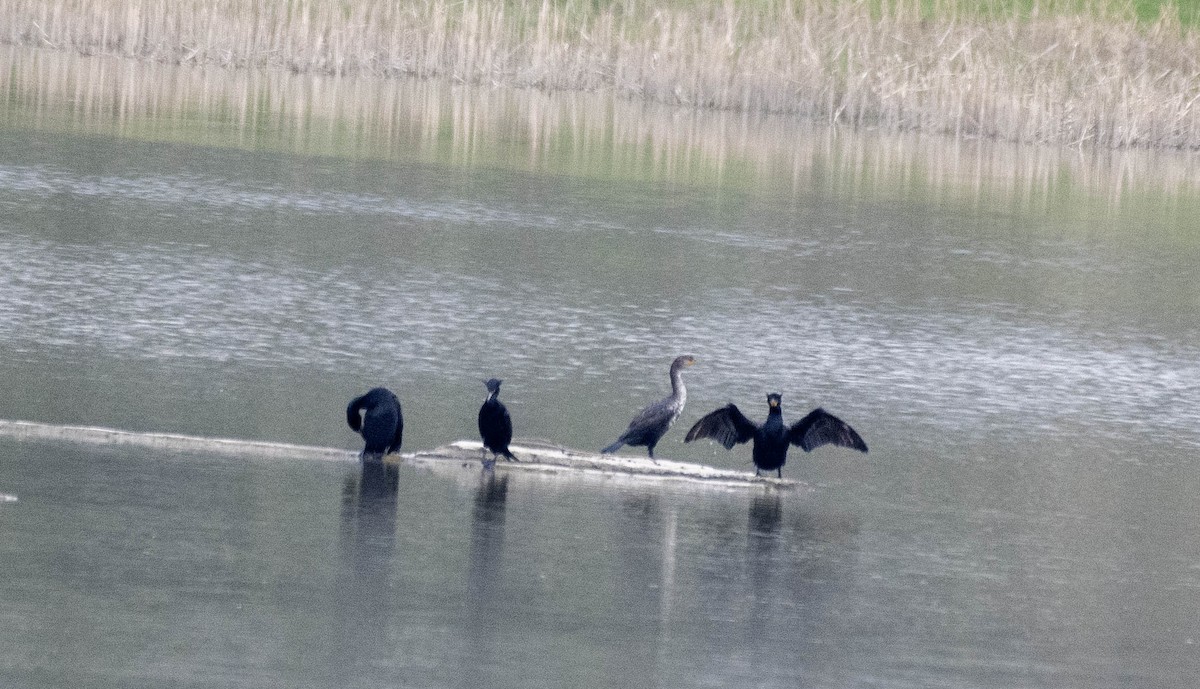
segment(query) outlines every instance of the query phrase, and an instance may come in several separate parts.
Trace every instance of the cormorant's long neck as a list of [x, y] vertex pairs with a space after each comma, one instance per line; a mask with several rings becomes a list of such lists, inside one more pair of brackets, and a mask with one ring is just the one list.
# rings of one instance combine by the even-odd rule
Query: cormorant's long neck
[[496, 391], [489, 391], [486, 400], [485, 398], [485, 403], [498, 399], [498, 390]]
[[681, 373], [681, 368], [672, 367], [670, 371], [672, 390], [672, 398], [682, 403], [686, 401], [686, 388], [683, 381]]

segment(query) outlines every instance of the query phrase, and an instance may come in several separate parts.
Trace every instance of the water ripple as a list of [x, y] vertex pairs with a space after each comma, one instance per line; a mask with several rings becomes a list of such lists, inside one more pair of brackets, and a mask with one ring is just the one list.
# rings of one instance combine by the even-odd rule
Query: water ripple
[[361, 375], [386, 377], [393, 369], [436, 375], [445, 370], [469, 370], [502, 350], [513, 366], [536, 372], [543, 379], [606, 379], [605, 388], [624, 391], [631, 401], [662, 393], [666, 374], [647, 379], [635, 371], [656, 370], [675, 350], [699, 353], [706, 367], [695, 379], [696, 398], [734, 401], [754, 411], [766, 391], [781, 391], [796, 409], [819, 403], [855, 418], [868, 418], [884, 405], [895, 418], [955, 432], [1053, 435], [1088, 430], [1117, 437], [1159, 433], [1168, 429], [1195, 444], [1200, 423], [1200, 348], [1193, 344], [1159, 342], [1135, 333], [1088, 333], [1060, 324], [1027, 322], [996, 309], [923, 312], [787, 299], [765, 300], [746, 290], [661, 298], [655, 305], [609, 304], [537, 289], [514, 291], [502, 280], [413, 267], [394, 274], [346, 266], [318, 270], [234, 259], [179, 245], [143, 248], [61, 245], [0, 233], [0, 345], [17, 355], [50, 349], [135, 360], [256, 365], [337, 371], [355, 368]]
[[46, 198], [65, 194], [127, 202], [133, 201], [171, 207], [199, 206], [217, 209], [242, 209], [258, 211], [286, 211], [296, 214], [333, 214], [348, 213], [389, 216], [416, 221], [433, 221], [457, 225], [511, 225], [523, 227], [557, 227], [563, 222], [553, 215], [521, 211], [455, 199], [442, 202], [431, 201], [421, 202], [401, 197], [339, 192], [295, 191], [269, 185], [252, 186], [188, 175], [146, 176], [88, 176], [48, 167], [18, 166], [0, 166], [0, 192], [12, 193], [17, 204], [31, 198]]

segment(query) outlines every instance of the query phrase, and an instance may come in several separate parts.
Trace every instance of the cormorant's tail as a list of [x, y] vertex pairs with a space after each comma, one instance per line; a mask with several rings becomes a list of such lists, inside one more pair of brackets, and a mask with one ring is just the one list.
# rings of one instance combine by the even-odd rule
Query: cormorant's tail
[[619, 440], [614, 443], [608, 446], [601, 450], [601, 454], [610, 454], [615, 452], [621, 447], [625, 444], [624, 440]]
[[520, 460], [508, 450], [506, 448], [503, 452], [504, 457], [509, 461], [514, 461], [519, 462]]

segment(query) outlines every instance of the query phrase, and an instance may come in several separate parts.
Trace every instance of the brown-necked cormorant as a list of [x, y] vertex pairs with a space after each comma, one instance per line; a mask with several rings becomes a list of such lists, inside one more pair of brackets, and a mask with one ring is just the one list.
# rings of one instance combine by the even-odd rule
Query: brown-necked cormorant
[[667, 397], [642, 409], [630, 423], [627, 429], [616, 442], [601, 450], [602, 455], [614, 452], [623, 445], [638, 446], [646, 446], [650, 458], [654, 459], [653, 450], [656, 444], [669, 429], [681, 413], [686, 402], [686, 390], [681, 375], [682, 369], [695, 364], [695, 359], [688, 354], [676, 358], [671, 364], [670, 373], [672, 393]]
[[492, 460], [493, 464], [497, 455], [503, 455], [507, 461], [519, 461], [509, 450], [508, 445], [512, 438], [513, 429], [510, 415], [507, 409], [498, 399], [501, 380], [493, 378], [484, 382], [489, 394], [480, 409], [478, 417], [478, 426], [485, 451], [490, 450], [493, 456]]
[[756, 468], [756, 477], [763, 471], [776, 470], [778, 478], [782, 476], [781, 470], [786, 461], [789, 444], [798, 446], [807, 452], [822, 445], [831, 444], [867, 452], [868, 448], [856, 431], [843, 421], [819, 408], [815, 409], [799, 421], [789, 427], [782, 420], [781, 395], [777, 393], [767, 394], [769, 413], [767, 421], [761, 426], [748, 419], [731, 403], [706, 415], [691, 428], [685, 438], [685, 443], [702, 437], [715, 440], [731, 450], [734, 445], [754, 440], [752, 458]]
[[384, 455], [398, 451], [401, 447], [403, 427], [403, 420], [400, 402], [394, 393], [383, 387], [372, 388], [365, 394], [350, 401], [346, 409], [347, 422], [351, 429], [361, 434], [365, 441], [365, 446], [360, 456], [364, 460], [368, 459], [381, 460]]

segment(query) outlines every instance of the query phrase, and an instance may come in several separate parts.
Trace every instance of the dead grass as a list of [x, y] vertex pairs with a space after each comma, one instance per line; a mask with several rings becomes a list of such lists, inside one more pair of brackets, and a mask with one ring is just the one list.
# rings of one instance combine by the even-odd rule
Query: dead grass
[[582, 0], [497, 2], [429, 0], [401, 3], [378, 0], [0, 0], [0, 41], [89, 55], [103, 54], [172, 64], [286, 69], [296, 73], [442, 78], [465, 83], [564, 91], [609, 91], [624, 97], [710, 109], [783, 114], [863, 127], [1081, 146], [1200, 148], [1200, 32], [1181, 26], [1170, 11], [1158, 22], [1142, 23], [1120, 6], [1089, 14], [1030, 11], [1021, 16], [963, 16], [951, 4], [923, 17], [916, 0], [885, 4], [861, 0], [803, 3], [793, 1], [593, 4]]

